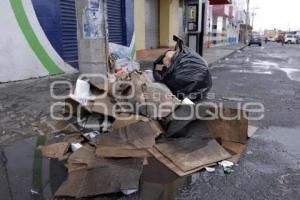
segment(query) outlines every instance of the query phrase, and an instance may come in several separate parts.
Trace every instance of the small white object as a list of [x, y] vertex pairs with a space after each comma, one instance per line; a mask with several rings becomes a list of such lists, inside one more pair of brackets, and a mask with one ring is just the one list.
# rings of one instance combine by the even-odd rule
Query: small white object
[[128, 195], [130, 195], [135, 193], [139, 190], [137, 189], [128, 189], [124, 190], [121, 190], [123, 194]]
[[251, 151], [247, 151], [248, 156], [249, 155], [252, 155], [254, 153]]
[[93, 96], [92, 95], [90, 88], [90, 84], [88, 82], [84, 80], [78, 79], [76, 83], [75, 90], [74, 89], [74, 94], [70, 94], [70, 97], [80, 103], [86, 105], [88, 100], [92, 100], [96, 98]]
[[219, 162], [219, 166], [220, 165], [224, 167], [233, 167], [234, 165], [234, 163], [233, 162], [224, 160], [225, 161]]
[[81, 98], [87, 98], [91, 96], [90, 85], [87, 81], [79, 79], [78, 79], [76, 83], [75, 91], [74, 92], [74, 96]]
[[72, 143], [71, 145], [71, 149], [74, 153], [75, 152], [81, 148], [83, 146], [79, 143]]
[[205, 169], [206, 171], [211, 173], [214, 172], [215, 172], [215, 168], [209, 167], [205, 167]]
[[182, 102], [182, 104], [190, 105], [194, 105], [194, 101], [193, 103], [189, 98], [185, 98]]
[[93, 132], [85, 133], [84, 136], [86, 137], [90, 137], [88, 138], [93, 139], [97, 137], [100, 133], [97, 131], [91, 131]]
[[32, 188], [30, 191], [32, 195], [38, 195], [39, 193], [38, 189], [36, 189]]

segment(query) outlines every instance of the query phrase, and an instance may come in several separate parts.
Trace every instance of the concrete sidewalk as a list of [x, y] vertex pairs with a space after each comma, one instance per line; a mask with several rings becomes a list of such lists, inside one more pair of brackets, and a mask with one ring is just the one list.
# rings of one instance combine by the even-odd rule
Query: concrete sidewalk
[[[213, 64], [237, 51], [242, 49], [247, 46], [246, 45], [241, 43], [238, 43], [238, 44], [222, 46], [215, 47], [209, 48], [205, 48], [204, 51], [204, 56], [203, 54], [204, 59], [208, 62], [209, 66], [213, 65]], [[154, 56], [155, 53], [151, 52], [150, 56], [148, 58], [144, 58], [138, 61], [140, 63], [141, 67], [142, 70], [151, 69], [152, 69], [153, 64], [154, 60], [156, 60], [160, 54], [167, 50], [168, 49], [164, 49], [160, 51], [156, 51], [156, 54], [158, 55]]]
[[220, 60], [221, 60], [229, 56], [233, 53], [239, 50], [241, 50], [246, 47], [246, 45], [241, 43], [239, 43], [239, 44], [222, 46], [210, 48], [204, 49], [204, 56], [203, 54], [204, 59], [208, 62], [209, 66], [213, 65], [214, 64]]

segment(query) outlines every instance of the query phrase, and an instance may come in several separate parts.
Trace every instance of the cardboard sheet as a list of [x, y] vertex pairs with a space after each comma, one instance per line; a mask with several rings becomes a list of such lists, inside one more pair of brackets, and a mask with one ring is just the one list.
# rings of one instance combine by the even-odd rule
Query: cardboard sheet
[[117, 114], [116, 117], [115, 121], [112, 124], [112, 128], [115, 129], [119, 129], [127, 126], [138, 122], [141, 121], [147, 122], [151, 120], [150, 119], [143, 116], [134, 114], [126, 113], [119, 113], [121, 114]]
[[58, 143], [55, 143], [43, 146], [41, 149], [41, 151], [44, 157], [56, 159], [61, 159], [67, 152], [69, 148], [70, 144], [66, 142], [62, 142]]
[[139, 190], [139, 182], [142, 171], [143, 165], [143, 159], [132, 159], [128, 159], [108, 160], [108, 159], [98, 160], [98, 162], [103, 163], [103, 166], [88, 169], [78, 170], [70, 172], [68, 178], [60, 187], [56, 192], [54, 196], [65, 197], [74, 197], [76, 198], [89, 197], [97, 195], [114, 193], [119, 192], [122, 190], [127, 190], [132, 189]]
[[104, 147], [98, 146], [96, 150], [96, 154], [98, 157], [111, 158], [120, 158], [137, 157], [149, 157], [150, 155], [147, 149], [121, 149], [118, 147]]
[[226, 159], [234, 163], [237, 163], [238, 162], [243, 151], [245, 150], [246, 146], [247, 145], [239, 143], [233, 142], [223, 142], [222, 145], [232, 156], [230, 159]]
[[109, 133], [110, 134], [100, 135], [97, 139], [97, 146], [104, 147], [117, 147], [121, 149], [140, 149], [151, 148], [155, 143], [155, 137], [156, 133], [155, 132], [151, 127], [148, 122], [137, 122], [139, 123], [132, 124], [128, 126], [115, 130]]
[[[211, 134], [216, 138], [220, 138], [223, 140], [221, 141], [236, 142], [246, 144], [248, 136], [247, 134], [248, 130], [248, 121], [246, 117], [245, 119], [246, 112], [242, 110], [233, 109], [229, 108], [218, 108], [217, 110], [213, 109], [209, 109], [214, 113], [217, 113], [217, 119], [213, 120], [208, 120], [207, 122], [208, 128]], [[237, 119], [237, 117], [239, 118], [241, 119]]]
[[221, 146], [213, 139], [208, 138], [206, 139], [202, 138], [196, 139], [198, 138], [183, 138], [175, 140], [160, 144], [156, 144], [155, 147], [157, 150], [170, 160], [180, 169], [185, 172], [214, 163], [231, 157], [231, 155]]
[[[202, 166], [189, 171], [184, 171], [182, 170], [178, 167], [170, 160], [161, 153], [155, 148], [152, 149], [148, 151], [153, 155], [153, 156], [167, 167], [172, 171], [176, 173], [179, 176], [183, 176], [191, 174], [196, 172], [202, 169], [207, 166]], [[206, 165], [209, 166], [211, 165]]]

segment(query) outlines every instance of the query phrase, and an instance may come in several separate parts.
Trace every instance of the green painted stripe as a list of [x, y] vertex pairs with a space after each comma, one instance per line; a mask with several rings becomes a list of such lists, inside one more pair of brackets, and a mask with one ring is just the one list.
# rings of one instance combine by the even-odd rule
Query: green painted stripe
[[47, 70], [48, 71], [50, 75], [56, 74], [63, 73], [63, 72], [56, 64], [51, 58], [45, 50], [38, 39], [28, 19], [23, 6], [22, 0], [10, 0], [11, 5], [17, 21], [19, 25], [19, 26], [23, 33], [28, 43], [40, 61]]
[[135, 59], [136, 55], [136, 45], [134, 44], [133, 48], [130, 54], [131, 59]]
[[38, 136], [36, 143], [36, 149], [34, 155], [33, 168], [32, 186], [33, 188], [38, 190], [39, 193], [37, 197], [38, 197], [37, 200], [44, 200], [43, 193], [43, 188], [42, 173], [43, 161], [43, 157], [41, 151], [38, 149], [37, 148], [40, 146], [44, 145], [46, 141], [46, 137], [44, 136]]

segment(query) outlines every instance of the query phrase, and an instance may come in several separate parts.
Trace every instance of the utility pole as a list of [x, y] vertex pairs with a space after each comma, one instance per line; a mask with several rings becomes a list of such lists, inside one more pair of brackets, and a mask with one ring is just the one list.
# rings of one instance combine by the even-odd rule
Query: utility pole
[[107, 28], [106, 13], [106, 0], [76, 0], [77, 31], [78, 48], [79, 58], [79, 71], [82, 75], [85, 74], [89, 79], [91, 81], [95, 83], [103, 83], [104, 79], [101, 77], [106, 77], [108, 70], [108, 63], [107, 59], [108, 55], [108, 40], [106, 32]]
[[252, 32], [254, 28], [254, 19], [256, 15], [255, 10], [259, 9], [259, 7], [253, 7], [252, 10]]
[[254, 24], [255, 12], [253, 10], [252, 15], [252, 32], [253, 30]]
[[246, 35], [245, 42], [247, 44], [249, 40], [249, 30], [248, 32], [249, 24], [249, 10], [250, 0], [245, 0], [247, 1], [247, 5], [246, 18], [246, 33], [245, 37]]

